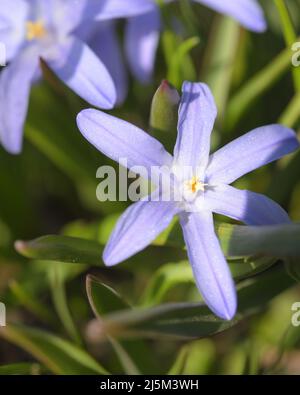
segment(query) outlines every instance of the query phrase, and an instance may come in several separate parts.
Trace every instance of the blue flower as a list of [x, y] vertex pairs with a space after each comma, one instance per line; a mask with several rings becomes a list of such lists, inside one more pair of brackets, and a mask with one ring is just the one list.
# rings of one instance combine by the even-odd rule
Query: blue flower
[[117, 95], [115, 85], [107, 68], [90, 47], [80, 38], [79, 31], [84, 24], [89, 30], [93, 28], [95, 19], [103, 21], [115, 18], [135, 16], [152, 10], [155, 6], [152, 0], [132, 0], [128, 3], [121, 0], [5, 0], [0, 0], [0, 41], [5, 44], [9, 65], [0, 73], [0, 140], [3, 146], [11, 153], [20, 153], [22, 146], [23, 127], [26, 116], [31, 85], [41, 77], [40, 58], [44, 60], [57, 76], [76, 93], [92, 105], [108, 110], [114, 106]]
[[[235, 286], [214, 230], [212, 213], [218, 213], [251, 225], [264, 225], [290, 222], [286, 212], [276, 203], [263, 195], [246, 190], [240, 190], [228, 185], [250, 171], [273, 161], [297, 149], [299, 144], [295, 134], [292, 130], [280, 125], [272, 125], [260, 127], [236, 139], [209, 156], [210, 138], [217, 112], [213, 97], [209, 89], [205, 84], [184, 82], [179, 111], [178, 136], [172, 157], [158, 141], [145, 132], [131, 124], [99, 111], [91, 109], [82, 111], [77, 118], [78, 127], [86, 139], [105, 155], [117, 162], [126, 157], [129, 169], [135, 166], [142, 166], [150, 172], [153, 166], [167, 167], [172, 184], [181, 198], [168, 201], [151, 199], [143, 199], [130, 206], [120, 218], [106, 246], [103, 256], [105, 264], [109, 266], [117, 264], [145, 248], [168, 226], [175, 215], [179, 216], [189, 258], [198, 288], [210, 309], [221, 318], [229, 320], [235, 315], [237, 305]], [[163, 188], [157, 187], [158, 191], [163, 194]]]

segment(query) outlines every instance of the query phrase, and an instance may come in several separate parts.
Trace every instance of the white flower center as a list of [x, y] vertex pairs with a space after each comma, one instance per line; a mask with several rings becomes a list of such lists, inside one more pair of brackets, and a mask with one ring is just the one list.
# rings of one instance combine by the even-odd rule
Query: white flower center
[[191, 179], [183, 181], [182, 186], [182, 190], [181, 188], [183, 198], [186, 202], [190, 203], [194, 202], [201, 192], [204, 193], [205, 191], [206, 184], [200, 180], [197, 176], [193, 176]]

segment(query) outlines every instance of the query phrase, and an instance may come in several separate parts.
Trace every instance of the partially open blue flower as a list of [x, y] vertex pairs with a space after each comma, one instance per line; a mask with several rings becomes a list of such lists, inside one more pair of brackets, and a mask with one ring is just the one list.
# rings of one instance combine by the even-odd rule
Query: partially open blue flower
[[41, 57], [59, 78], [81, 97], [93, 105], [105, 109], [109, 109], [113, 107], [116, 101], [116, 88], [109, 72], [104, 64], [90, 47], [80, 37], [77, 30], [83, 25], [92, 28], [95, 19], [103, 21], [115, 18], [135, 16], [152, 10], [155, 6], [152, 0], [132, 0], [128, 2], [120, 0], [0, 0], [0, 42], [5, 43], [9, 65], [0, 73], [0, 140], [3, 146], [11, 153], [20, 153], [22, 145], [23, 126], [27, 111], [29, 94], [31, 86], [41, 75], [39, 60]]
[[235, 315], [237, 304], [235, 287], [227, 264], [214, 231], [212, 213], [218, 213], [251, 225], [264, 225], [290, 222], [286, 212], [276, 203], [263, 195], [245, 190], [240, 190], [228, 185], [248, 172], [275, 160], [297, 149], [299, 144], [295, 134], [292, 130], [280, 125], [272, 125], [260, 127], [238, 138], [209, 156], [210, 138], [217, 112], [213, 97], [206, 84], [184, 82], [179, 112], [178, 136], [172, 157], [159, 142], [148, 134], [135, 126], [105, 113], [91, 109], [82, 111], [78, 116], [77, 123], [83, 136], [100, 151], [115, 161], [126, 158], [129, 168], [140, 165], [149, 170], [154, 166], [166, 166], [172, 183], [182, 199], [168, 201], [142, 200], [131, 205], [120, 218], [103, 253], [104, 262], [109, 266], [117, 264], [145, 248], [168, 226], [175, 215], [179, 216], [189, 257], [197, 285], [205, 301], [214, 313], [224, 319], [230, 319]]

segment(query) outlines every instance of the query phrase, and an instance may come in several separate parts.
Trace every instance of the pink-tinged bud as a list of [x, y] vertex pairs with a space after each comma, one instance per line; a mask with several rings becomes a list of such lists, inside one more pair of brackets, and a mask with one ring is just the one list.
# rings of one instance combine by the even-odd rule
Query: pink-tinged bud
[[176, 132], [177, 128], [178, 112], [178, 106], [180, 101], [180, 97], [177, 91], [167, 80], [163, 80], [161, 84], [155, 93], [152, 102], [151, 108], [150, 123], [151, 129], [155, 131], [168, 132]]

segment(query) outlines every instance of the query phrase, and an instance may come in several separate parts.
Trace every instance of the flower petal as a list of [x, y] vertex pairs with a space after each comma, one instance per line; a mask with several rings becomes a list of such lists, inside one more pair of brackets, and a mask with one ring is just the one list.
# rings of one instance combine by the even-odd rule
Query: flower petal
[[105, 66], [96, 55], [88, 46], [78, 39], [74, 38], [68, 38], [64, 43], [57, 47], [54, 56], [51, 52], [45, 59], [49, 66], [62, 81], [81, 97], [92, 105], [105, 109], [112, 109], [116, 101], [116, 90], [112, 79]]
[[111, 266], [129, 258], [149, 245], [170, 223], [178, 210], [172, 202], [152, 201], [140, 201], [130, 206], [123, 214], [120, 218], [105, 248], [103, 255], [103, 259], [106, 265]]
[[[116, 18], [125, 18], [132, 17], [153, 11], [156, 8], [155, 1], [151, 0], [132, 0], [128, 1], [120, 0], [106, 0], [96, 16], [96, 19], [101, 20], [106, 20]], [[93, 0], [96, 2], [97, 0]]]
[[194, 0], [194, 1], [205, 5], [220, 13], [227, 15], [233, 18], [239, 22], [245, 27], [250, 30], [257, 32], [263, 32], [266, 30], [267, 26], [263, 11], [259, 3], [255, 0], [241, 0], [235, 1], [213, 0]]
[[208, 211], [201, 211], [197, 213], [180, 214], [180, 220], [183, 231], [185, 242], [187, 246], [188, 255], [192, 268], [198, 288], [203, 298], [211, 310], [218, 316], [224, 319], [228, 320], [232, 319], [236, 312], [237, 302], [235, 287], [227, 263], [221, 250], [220, 245], [214, 230], [212, 214]]
[[206, 84], [185, 82], [182, 89], [182, 96], [179, 110], [178, 133], [176, 144], [174, 150], [174, 157], [176, 166], [181, 167], [190, 167], [197, 168], [198, 177], [202, 177], [208, 161], [210, 146], [210, 138], [217, 112], [213, 96], [209, 88]]
[[285, 155], [290, 153], [299, 148], [299, 143], [293, 130], [280, 125], [268, 125], [253, 130], [234, 140], [216, 152], [211, 155], [208, 167], [206, 173], [208, 183], [220, 183], [229, 184], [247, 173], [252, 171], [257, 168], [267, 164], [280, 158]]
[[205, 194], [206, 206], [210, 208], [213, 212], [241, 221], [249, 225], [273, 225], [291, 222], [288, 215], [281, 206], [266, 196], [246, 190], [240, 190], [228, 185], [220, 185], [210, 190], [208, 189]]
[[39, 69], [39, 62], [38, 55], [31, 46], [19, 54], [10, 65], [4, 68], [0, 75], [0, 140], [5, 149], [12, 154], [19, 154], [22, 148], [23, 129], [28, 107], [29, 96], [31, 85], [34, 80]]
[[140, 16], [128, 19], [125, 37], [125, 49], [129, 65], [133, 74], [140, 82], [145, 83], [150, 82], [154, 68], [156, 52], [159, 40], [160, 20], [159, 10], [155, 9], [154, 11]]
[[101, 152], [110, 158], [118, 162], [123, 158], [127, 158], [127, 167], [131, 168], [134, 166], [144, 166], [150, 175], [152, 166], [159, 166], [170, 165], [172, 161], [172, 157], [164, 148], [161, 143], [151, 136], [137, 127], [127, 122], [100, 111], [90, 109], [80, 112], [77, 118], [77, 122], [79, 129], [85, 138]]
[[109, 72], [114, 81], [117, 92], [117, 103], [119, 104], [123, 102], [127, 94], [128, 86], [128, 79], [125, 66], [119, 46], [118, 39], [116, 34], [115, 27], [114, 23], [110, 22], [102, 22], [96, 32], [92, 37], [89, 43], [90, 46], [97, 55], [102, 60]]
[[11, 60], [16, 54], [20, 48], [24, 40], [25, 32], [25, 22], [29, 11], [29, 7], [26, 1], [22, 0], [9, 1], [5, 1], [1, 0], [0, 3], [0, 42], [5, 45], [6, 52], [7, 62]]

